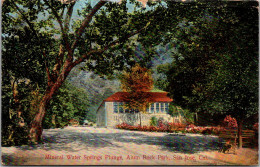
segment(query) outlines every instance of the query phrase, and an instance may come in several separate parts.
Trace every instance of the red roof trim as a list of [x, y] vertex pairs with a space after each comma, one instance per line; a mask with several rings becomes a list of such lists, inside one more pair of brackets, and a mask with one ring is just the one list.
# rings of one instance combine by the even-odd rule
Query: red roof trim
[[[174, 100], [167, 96], [168, 93], [166, 92], [147, 92], [145, 93], [149, 94], [149, 102], [171, 102]], [[103, 101], [108, 102], [125, 102], [124, 97], [125, 97], [130, 93], [126, 92], [117, 92], [106, 99]]]

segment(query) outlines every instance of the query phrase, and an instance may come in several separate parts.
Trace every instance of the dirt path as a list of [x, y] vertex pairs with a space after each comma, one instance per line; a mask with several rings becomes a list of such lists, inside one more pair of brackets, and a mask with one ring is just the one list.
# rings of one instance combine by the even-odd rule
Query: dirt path
[[81, 127], [68, 127], [64, 129], [54, 129], [44, 130], [43, 137], [44, 143], [36, 146], [2, 147], [2, 164], [5, 165], [256, 165], [258, 162], [258, 150], [244, 149], [238, 150], [238, 155], [218, 153], [218, 138], [214, 136], [192, 135], [181, 136], [175, 135], [170, 135], [166, 133], [140, 132], [103, 128]]

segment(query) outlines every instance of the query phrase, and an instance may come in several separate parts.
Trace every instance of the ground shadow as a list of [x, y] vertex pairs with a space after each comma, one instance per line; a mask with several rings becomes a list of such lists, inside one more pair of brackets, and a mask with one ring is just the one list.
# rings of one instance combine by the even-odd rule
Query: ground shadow
[[[222, 147], [221, 145], [222, 141], [218, 137], [214, 136], [206, 135], [192, 135], [188, 134], [186, 135], [174, 134], [162, 133], [158, 134], [146, 132], [146, 133], [134, 131], [108, 129], [81, 128], [77, 128], [54, 129], [44, 130], [43, 137], [43, 144], [20, 146], [15, 148], [22, 150], [35, 150], [40, 149], [48, 151], [63, 151], [71, 153], [81, 151], [90, 151], [95, 150], [100, 148], [117, 149], [121, 147], [121, 149], [127, 149], [127, 151], [134, 153], [140, 151], [136, 148], [127, 147], [127, 144], [133, 143], [139, 145], [141, 150], [143, 144], [153, 146], [158, 146], [158, 151], [163, 150], [175, 153], [191, 154], [198, 153], [206, 151], [218, 151]], [[2, 156], [2, 161], [3, 165], [9, 165], [24, 164], [25, 159], [19, 159], [19, 163], [14, 154], [4, 153]]]
[[82, 150], [90, 150], [94, 148], [111, 147], [121, 147], [117, 145], [114, 142], [130, 143], [141, 144], [154, 145], [159, 146], [160, 149], [178, 153], [190, 153], [190, 154], [203, 151], [216, 151], [221, 147], [220, 142], [218, 138], [206, 135], [197, 136], [185, 135], [186, 136], [174, 135], [165, 133], [161, 136], [155, 136], [147, 135], [143, 133], [131, 132], [122, 130], [118, 132], [104, 133], [97, 132], [84, 130], [75, 129], [64, 130], [62, 129], [55, 129], [45, 130], [43, 137], [43, 143], [36, 145], [20, 146], [20, 149], [25, 150], [43, 149], [47, 151], [52, 150], [61, 151], [76, 152]]
[[16, 157], [12, 154], [3, 154], [2, 157], [2, 165], [7, 166], [7, 165], [10, 166], [17, 166], [22, 164], [26, 162], [27, 161], [23, 159], [19, 159], [15, 158]]
[[36, 145], [32, 145], [20, 146], [19, 148], [22, 150], [29, 150], [42, 149], [47, 151], [51, 150], [62, 151], [73, 152], [77, 152], [83, 150], [88, 150], [93, 148], [112, 147], [117, 147], [117, 146], [111, 143], [106, 140], [102, 140], [101, 138], [98, 138], [90, 133], [89, 132], [75, 129], [66, 130], [62, 129], [49, 129], [47, 130], [43, 130], [45, 131], [43, 134], [42, 143]]
[[98, 136], [105, 139], [113, 138], [114, 141], [126, 143], [144, 144], [160, 146], [161, 149], [173, 152], [180, 153], [188, 153], [192, 154], [197, 152], [206, 151], [214, 151], [219, 150], [222, 146], [221, 142], [218, 138], [214, 136], [204, 135], [199, 136], [181, 135], [174, 135], [165, 133], [163, 136], [153, 136], [136, 133], [131, 133], [129, 134], [125, 133], [121, 133], [105, 134], [107, 133], [100, 134], [99, 132]]

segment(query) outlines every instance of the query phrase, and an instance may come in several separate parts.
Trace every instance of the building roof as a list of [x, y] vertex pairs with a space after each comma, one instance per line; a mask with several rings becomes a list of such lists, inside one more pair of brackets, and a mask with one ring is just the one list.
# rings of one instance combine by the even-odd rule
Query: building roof
[[[174, 100], [167, 96], [168, 93], [166, 92], [146, 92], [144, 93], [148, 94], [149, 100], [149, 102], [171, 102]], [[104, 102], [125, 102], [127, 101], [126, 98], [129, 93], [127, 92], [118, 92], [105, 99]]]

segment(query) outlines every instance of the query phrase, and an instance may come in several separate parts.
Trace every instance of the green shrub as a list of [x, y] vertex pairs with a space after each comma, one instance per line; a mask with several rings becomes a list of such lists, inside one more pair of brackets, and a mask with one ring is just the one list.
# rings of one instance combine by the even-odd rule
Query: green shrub
[[153, 116], [152, 118], [151, 116], [150, 122], [150, 126], [157, 126], [158, 124], [158, 119], [157, 118]]

